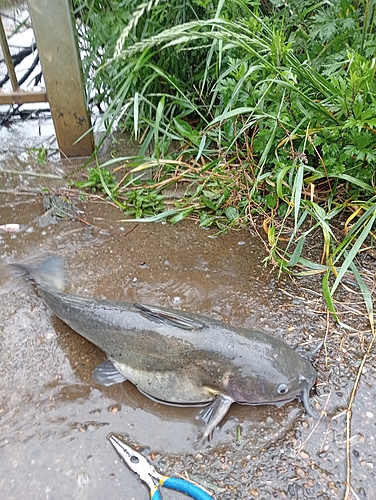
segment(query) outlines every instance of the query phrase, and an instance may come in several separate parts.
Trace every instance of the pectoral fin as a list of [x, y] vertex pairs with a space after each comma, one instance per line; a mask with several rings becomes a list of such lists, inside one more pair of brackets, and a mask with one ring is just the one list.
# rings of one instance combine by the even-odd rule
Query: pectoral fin
[[202, 442], [208, 437], [210, 441], [214, 430], [226, 415], [230, 407], [234, 401], [231, 397], [221, 394], [216, 396], [216, 397], [209, 407], [206, 408], [199, 413], [199, 417], [205, 422], [206, 426], [205, 430], [202, 436]]
[[202, 330], [205, 326], [203, 323], [196, 321], [190, 319], [185, 316], [181, 315], [176, 311], [176, 312], [167, 311], [153, 306], [146, 306], [142, 304], [135, 303], [134, 306], [141, 311], [141, 314], [146, 317], [150, 320], [155, 322], [162, 323], [186, 330]]
[[94, 380], [100, 384], [104, 386], [109, 386], [121, 383], [127, 380], [121, 373], [116, 369], [111, 360], [108, 359], [97, 366], [92, 375]]

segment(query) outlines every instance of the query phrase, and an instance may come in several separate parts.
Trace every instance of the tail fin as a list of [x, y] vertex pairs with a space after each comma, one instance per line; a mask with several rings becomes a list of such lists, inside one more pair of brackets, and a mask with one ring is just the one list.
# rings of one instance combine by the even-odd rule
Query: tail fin
[[12, 274], [17, 275], [26, 276], [35, 283], [35, 285], [40, 287], [47, 286], [57, 290], [63, 290], [65, 286], [65, 277], [63, 260], [57, 256], [50, 256], [38, 264], [31, 265], [31, 264], [18, 263], [8, 264]]

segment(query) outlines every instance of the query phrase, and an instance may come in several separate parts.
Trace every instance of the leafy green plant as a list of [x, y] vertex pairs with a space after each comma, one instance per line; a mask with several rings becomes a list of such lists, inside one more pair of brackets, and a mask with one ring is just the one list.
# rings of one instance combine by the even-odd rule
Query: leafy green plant
[[[376, 144], [375, 21], [376, 4], [367, 0], [320, 2], [298, 0], [261, 2], [220, 2], [216, 5], [196, 0], [190, 4], [152, 0], [143, 4], [111, 2], [102, 14], [102, 3], [93, 0], [87, 6], [83, 0], [75, 0], [82, 30], [94, 48], [86, 60], [94, 74], [93, 82], [107, 106], [103, 118], [109, 129], [115, 124], [129, 130], [140, 143], [140, 158], [152, 147], [154, 157], [129, 166], [129, 172], [138, 173], [154, 164], [154, 187], [159, 191], [171, 182], [188, 184], [181, 199], [175, 202], [175, 207], [164, 212], [173, 223], [194, 214], [203, 227], [215, 226], [222, 230], [246, 223], [256, 215], [268, 215], [266, 227], [270, 246], [270, 257], [284, 270], [323, 274], [323, 294], [330, 310], [336, 318], [333, 295], [345, 273], [352, 273], [361, 290], [371, 318], [369, 292], [353, 262], [364, 242], [373, 240], [374, 212], [374, 168]], [[124, 209], [127, 196], [131, 196], [134, 216], [160, 220], [163, 215], [161, 206], [150, 201], [152, 188], [144, 182], [135, 190], [130, 175], [126, 174], [114, 189], [109, 178], [100, 183], [108, 195], [117, 190], [116, 202]], [[306, 256], [306, 241], [319, 228], [323, 236], [322, 261], [316, 262]], [[353, 222], [341, 241], [332, 231], [339, 218]], [[283, 238], [288, 227], [291, 235], [286, 245]]]
[[111, 192], [111, 197], [117, 197], [117, 193], [116, 188], [118, 183], [116, 178], [114, 174], [106, 168], [101, 169], [101, 167], [88, 167], [88, 179], [85, 181], [79, 181], [75, 183], [75, 186], [80, 189], [85, 189], [90, 188], [93, 192], [100, 191], [106, 193], [109, 189]]
[[165, 206], [163, 202], [164, 196], [160, 194], [155, 190], [149, 189], [136, 189], [128, 192], [126, 209], [125, 210], [125, 214], [129, 216], [134, 216], [138, 219], [145, 217], [154, 215], [162, 212], [165, 210]]
[[48, 164], [47, 163], [47, 150], [43, 147], [38, 147], [40, 148], [34, 147], [36, 148], [29, 148], [27, 149], [27, 153], [31, 156], [36, 158], [38, 162], [44, 165]]

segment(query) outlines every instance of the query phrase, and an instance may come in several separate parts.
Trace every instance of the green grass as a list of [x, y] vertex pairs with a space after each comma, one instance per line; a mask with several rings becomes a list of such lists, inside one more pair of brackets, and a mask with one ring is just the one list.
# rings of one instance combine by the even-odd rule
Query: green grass
[[[357, 267], [356, 258], [366, 245], [372, 246], [376, 207], [374, 183], [376, 154], [375, 1], [357, 1], [310, 2], [294, 0], [286, 4], [277, 0], [269, 2], [221, 1], [216, 4], [195, 0], [189, 3], [154, 1], [143, 3], [119, 1], [104, 3], [94, 0], [74, 0], [84, 44], [91, 47], [84, 62], [90, 81], [105, 109], [102, 120], [109, 132], [115, 127], [129, 131], [140, 145], [139, 157], [131, 159], [122, 168], [113, 163], [99, 166], [89, 174], [88, 182], [100, 187], [127, 215], [145, 220], [167, 219], [174, 223], [189, 216], [198, 218], [202, 227], [215, 227], [220, 231], [249, 224], [255, 217], [263, 217], [270, 247], [269, 257], [285, 271], [322, 275], [323, 292], [329, 310], [338, 321], [333, 296], [345, 276], [350, 273], [362, 292], [371, 325], [373, 321], [371, 294]], [[315, 261], [307, 257], [307, 243], [316, 230], [321, 230], [323, 243], [321, 258]], [[183, 182], [185, 187], [182, 197], [169, 207], [163, 195], [166, 186]], [[140, 173], [151, 169], [154, 177], [146, 183]], [[345, 230], [341, 238], [333, 229], [344, 222]], [[146, 152], [151, 149], [155, 154], [146, 159]], [[113, 169], [121, 178], [111, 179]]]

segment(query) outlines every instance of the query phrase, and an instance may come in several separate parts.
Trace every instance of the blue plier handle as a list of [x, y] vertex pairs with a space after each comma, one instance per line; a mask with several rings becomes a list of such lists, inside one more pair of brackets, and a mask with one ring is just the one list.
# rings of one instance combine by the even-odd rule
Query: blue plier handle
[[133, 472], [138, 475], [141, 480], [146, 483], [149, 488], [150, 494], [150, 499], [155, 500], [163, 500], [159, 490], [159, 486], [163, 486], [186, 494], [192, 498], [198, 500], [214, 500], [209, 494], [201, 488], [186, 480], [162, 475], [158, 473], [152, 465], [147, 461], [145, 457], [133, 449], [116, 436], [111, 433], [108, 438], [122, 459]]

